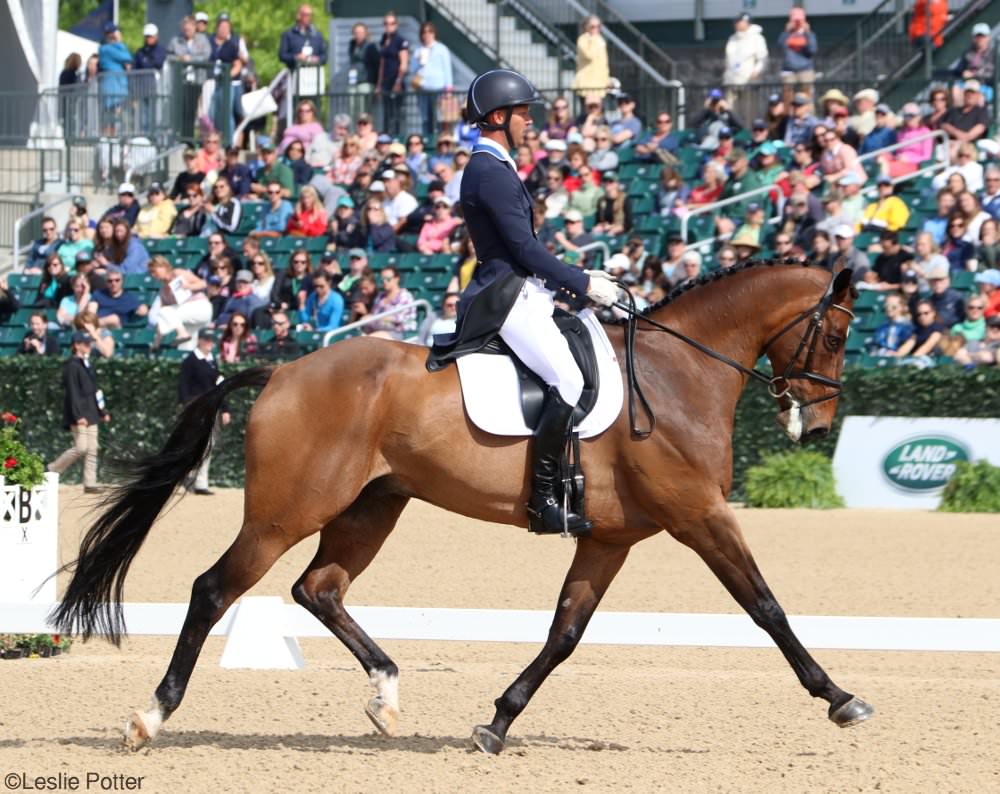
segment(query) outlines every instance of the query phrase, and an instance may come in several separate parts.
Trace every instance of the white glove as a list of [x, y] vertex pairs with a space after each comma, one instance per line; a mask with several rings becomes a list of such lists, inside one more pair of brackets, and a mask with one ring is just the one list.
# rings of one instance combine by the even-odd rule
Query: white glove
[[587, 292], [587, 297], [600, 306], [609, 307], [613, 305], [618, 299], [618, 287], [611, 281], [605, 278], [591, 276]]
[[584, 270], [585, 274], [592, 278], [604, 279], [609, 281], [614, 280], [614, 276], [606, 271], [600, 270]]

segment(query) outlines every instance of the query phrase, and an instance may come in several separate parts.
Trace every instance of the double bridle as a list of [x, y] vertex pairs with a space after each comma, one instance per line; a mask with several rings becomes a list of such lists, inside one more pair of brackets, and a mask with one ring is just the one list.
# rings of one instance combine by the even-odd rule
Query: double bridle
[[[669, 334], [711, 357], [766, 385], [770, 395], [776, 399], [788, 396], [794, 380], [804, 380], [819, 384], [832, 390], [829, 394], [801, 403], [789, 397], [799, 409], [838, 397], [843, 389], [842, 382], [811, 370], [814, 352], [822, 334], [825, 315], [831, 308], [844, 312], [854, 319], [855, 315], [849, 308], [833, 302], [833, 288], [836, 276], [832, 276], [820, 301], [796, 316], [768, 339], [763, 347], [763, 355], [768, 355], [771, 346], [802, 321], [809, 317], [809, 322], [783, 373], [771, 376], [755, 368], [749, 368], [729, 357], [637, 311], [634, 298], [622, 281], [615, 282], [625, 290], [629, 298], [629, 305], [617, 301], [614, 306], [628, 313], [626, 329], [626, 371], [629, 390], [629, 414], [633, 433], [642, 438], [649, 436], [655, 427], [655, 416], [638, 383], [634, 365], [634, 343], [637, 320], [641, 319], [659, 330]], [[635, 418], [635, 402], [637, 396], [649, 420], [649, 430], [639, 430]], [[802, 366], [798, 367], [799, 358], [805, 354]]]

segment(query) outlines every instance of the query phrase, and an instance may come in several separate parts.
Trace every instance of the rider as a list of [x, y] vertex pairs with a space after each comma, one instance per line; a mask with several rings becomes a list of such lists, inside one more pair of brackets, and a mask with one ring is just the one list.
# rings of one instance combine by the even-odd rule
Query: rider
[[534, 87], [521, 73], [497, 68], [477, 76], [468, 89], [467, 116], [482, 132], [463, 175], [460, 196], [464, 219], [479, 259], [472, 278], [461, 297], [456, 333], [437, 337], [426, 366], [433, 372], [461, 355], [480, 350], [498, 334], [518, 358], [550, 387], [534, 437], [533, 492], [527, 509], [536, 519], [532, 530], [551, 534], [567, 528], [572, 534], [589, 530], [591, 523], [573, 512], [566, 513], [556, 496], [560, 478], [561, 455], [572, 427], [572, 414], [583, 390], [583, 377], [564, 338], [553, 320], [554, 290], [561, 288], [586, 297], [605, 307], [617, 300], [617, 288], [604, 271], [581, 271], [557, 259], [537, 240], [533, 226], [532, 200], [517, 173], [510, 151], [519, 147], [532, 123], [529, 106], [543, 101]]

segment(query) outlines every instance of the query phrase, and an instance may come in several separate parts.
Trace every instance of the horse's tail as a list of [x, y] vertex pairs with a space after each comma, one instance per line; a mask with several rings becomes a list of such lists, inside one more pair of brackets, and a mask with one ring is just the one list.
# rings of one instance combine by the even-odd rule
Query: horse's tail
[[112, 490], [104, 505], [104, 511], [82, 540], [78, 559], [60, 569], [74, 573], [64, 596], [48, 620], [64, 634], [81, 633], [84, 640], [96, 633], [104, 634], [111, 643], [119, 645], [125, 629], [121, 602], [126, 574], [152, 526], [177, 486], [201, 463], [208, 451], [216, 417], [227, 395], [241, 388], [266, 385], [274, 370], [259, 366], [240, 372], [185, 405], [161, 451], [127, 464], [128, 476]]

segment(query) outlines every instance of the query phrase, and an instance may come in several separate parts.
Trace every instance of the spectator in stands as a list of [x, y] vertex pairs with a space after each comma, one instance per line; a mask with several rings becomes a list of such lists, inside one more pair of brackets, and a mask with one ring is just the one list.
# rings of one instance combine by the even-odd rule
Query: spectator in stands
[[87, 334], [91, 337], [94, 351], [101, 357], [109, 359], [114, 356], [116, 344], [112, 332], [106, 328], [101, 328], [97, 314], [88, 309], [77, 314], [71, 324], [72, 328]]
[[[738, 147], [731, 150], [726, 159], [730, 170], [730, 175], [724, 186], [719, 198], [723, 200], [741, 195], [754, 189], [759, 186], [755, 175], [750, 171], [747, 153], [744, 149]], [[745, 212], [744, 202], [736, 202], [722, 208], [716, 219], [716, 229], [721, 234], [730, 234], [734, 231], [736, 223]]]
[[675, 270], [671, 285], [675, 288], [683, 286], [696, 280], [702, 275], [702, 257], [697, 251], [691, 250], [685, 252], [681, 258], [680, 267]]
[[926, 218], [920, 229], [930, 233], [936, 246], [944, 242], [948, 221], [957, 203], [955, 195], [946, 188], [940, 188], [937, 193], [937, 210], [934, 216]]
[[849, 125], [858, 135], [867, 137], [877, 124], [877, 114], [876, 109], [880, 101], [879, 92], [872, 88], [866, 88], [854, 93], [853, 100], [856, 113], [849, 120]]
[[296, 191], [301, 190], [302, 186], [309, 184], [313, 176], [313, 169], [305, 159], [305, 149], [303, 143], [298, 140], [291, 140], [281, 159], [286, 166], [291, 170]]
[[254, 238], [270, 237], [275, 238], [281, 237], [287, 229], [294, 210], [290, 202], [283, 198], [282, 188], [277, 182], [267, 185], [267, 198], [269, 203], [267, 209], [259, 216], [256, 228], [249, 235]]
[[773, 140], [785, 140], [786, 131], [789, 118], [785, 103], [781, 94], [773, 93], [768, 96], [767, 110], [764, 117], [768, 125], [769, 133], [769, 137]]
[[147, 192], [148, 204], [139, 211], [136, 221], [132, 228], [132, 233], [141, 238], [159, 239], [167, 236], [170, 232], [177, 214], [177, 210], [173, 201], [166, 197], [162, 184], [158, 182], [153, 182]]
[[979, 238], [975, 253], [978, 271], [982, 271], [996, 269], [1000, 263], [1000, 233], [997, 221], [991, 217], [983, 222], [980, 227]]
[[450, 253], [449, 239], [454, 229], [462, 223], [460, 219], [451, 214], [451, 203], [447, 197], [442, 195], [434, 203], [434, 218], [422, 225], [417, 242], [417, 249], [420, 253], [427, 254]]
[[37, 307], [54, 309], [59, 305], [63, 298], [73, 293], [70, 281], [70, 276], [61, 258], [59, 253], [51, 253], [48, 258], [32, 305]]
[[576, 73], [571, 86], [585, 102], [592, 101], [602, 102], [610, 80], [607, 44], [601, 33], [601, 20], [597, 17], [592, 15], [584, 18], [581, 24], [581, 33], [576, 42]]
[[887, 357], [895, 357], [901, 346], [914, 334], [914, 327], [905, 300], [897, 292], [887, 296], [884, 303], [884, 310], [888, 320], [877, 327], [874, 333], [871, 352], [876, 356]]
[[353, 297], [358, 290], [360, 278], [367, 273], [371, 273], [368, 264], [367, 252], [360, 248], [353, 248], [348, 251], [348, 272], [342, 276], [336, 287], [345, 295], [346, 302], [352, 302]]
[[531, 149], [527, 144], [523, 144], [516, 150], [515, 161], [518, 175], [530, 195], [534, 196], [544, 185], [545, 177], [544, 168], [539, 161], [535, 160]]
[[[418, 134], [411, 134], [406, 141], [406, 152], [404, 161], [409, 169], [414, 180], [420, 183], [427, 184], [433, 180], [433, 176], [430, 170], [430, 158], [425, 150], [424, 139]], [[345, 184], [349, 183], [349, 179]]]
[[136, 294], [124, 290], [124, 274], [121, 268], [109, 266], [106, 278], [106, 290], [94, 290], [92, 302], [88, 309], [97, 313], [100, 327], [119, 328], [137, 318], [142, 318], [148, 315], [149, 308], [140, 301]]
[[[146, 23], [142, 30], [144, 43], [134, 54], [133, 69], [159, 72], [164, 66], [168, 54], [166, 48], [160, 43], [158, 26], [152, 23]], [[159, 90], [157, 75], [137, 75], [133, 85], [133, 94], [140, 96], [140, 119], [141, 129], [146, 130], [153, 128], [160, 123], [155, 113], [154, 99]]]
[[308, 252], [298, 249], [292, 255], [289, 261], [289, 267], [281, 273], [276, 282], [272, 296], [272, 303], [283, 311], [299, 311], [304, 308], [307, 294], [312, 291], [312, 267], [311, 258]]
[[419, 337], [420, 344], [427, 345], [433, 344], [434, 335], [452, 333], [456, 330], [457, 311], [460, 295], [456, 292], [449, 292], [444, 295], [441, 307], [441, 314], [437, 316], [430, 315], [421, 327]]
[[12, 316], [19, 310], [20, 304], [15, 290], [10, 287], [6, 275], [0, 275], [0, 325], [7, 324]]
[[912, 265], [914, 254], [901, 246], [897, 232], [886, 229], [880, 232], [879, 241], [882, 250], [875, 259], [872, 270], [875, 279], [869, 283], [870, 288], [882, 291], [899, 290], [901, 285], [904, 270], [908, 270]]
[[978, 296], [972, 296], [965, 306], [965, 315], [963, 319], [950, 327], [950, 334], [955, 335], [961, 335], [967, 342], [983, 340], [986, 334], [986, 323], [984, 312], [986, 305], [985, 300]]
[[956, 162], [936, 175], [932, 181], [932, 186], [936, 189], [941, 189], [946, 185], [953, 174], [960, 174], [965, 182], [965, 189], [977, 193], [984, 189], [984, 171], [982, 166], [977, 160], [977, 150], [974, 143], [964, 143], [959, 145], [955, 154]]
[[380, 61], [376, 92], [382, 99], [383, 127], [392, 137], [401, 135], [403, 93], [404, 85], [403, 80], [409, 69], [410, 43], [398, 33], [398, 19], [394, 11], [388, 11], [383, 18], [384, 31], [380, 45]]
[[[679, 138], [673, 130], [673, 120], [671, 114], [666, 111], [660, 111], [656, 117], [654, 129], [639, 137], [635, 150], [636, 159], [647, 162], [669, 162], [680, 146]], [[661, 152], [669, 156], [665, 157]]]
[[954, 359], [956, 363], [970, 369], [979, 366], [991, 366], [1000, 362], [1000, 316], [993, 316], [985, 321], [985, 327], [984, 338], [978, 341], [970, 340], [954, 354]]
[[93, 252], [94, 243], [83, 235], [84, 227], [77, 217], [71, 217], [65, 229], [65, 238], [57, 251], [67, 270], [71, 272], [75, 271], [76, 255], [82, 251]]
[[171, 235], [181, 237], [200, 237], [208, 218], [204, 208], [204, 198], [201, 188], [198, 184], [190, 184], [186, 189], [185, 196], [187, 203], [177, 214], [174, 220], [170, 231]]
[[834, 263], [836, 259], [836, 253], [833, 248], [832, 235], [827, 230], [817, 228], [812, 235], [812, 246], [807, 255], [808, 260], [818, 266], [832, 271]]
[[965, 240], [971, 244], [977, 245], [980, 239], [980, 231], [984, 222], [991, 219], [990, 215], [983, 210], [978, 200], [974, 194], [967, 190], [959, 193], [957, 197], [957, 206], [956, 211], [962, 216], [966, 223], [966, 229]]
[[93, 257], [96, 267], [101, 268], [109, 263], [108, 256], [109, 249], [113, 242], [114, 236], [114, 223], [112, 219], [103, 218], [98, 222], [94, 242], [94, 248]]
[[368, 26], [361, 22], [356, 22], [352, 29], [352, 37], [348, 47], [348, 92], [352, 95], [350, 103], [351, 115], [356, 118], [369, 110], [369, 97], [378, 81], [380, 58], [379, 48], [371, 41]]
[[974, 256], [974, 245], [965, 239], [967, 228], [967, 223], [965, 219], [960, 213], [956, 212], [948, 220], [946, 236], [941, 246], [941, 252], [947, 259], [951, 271], [964, 271], [966, 267], [966, 262]]
[[332, 244], [338, 249], [345, 249], [357, 247], [365, 242], [361, 232], [360, 221], [355, 211], [355, 206], [353, 201], [350, 197], [345, 195], [338, 200], [334, 215], [331, 219], [328, 230], [328, 243]]
[[570, 112], [569, 102], [563, 96], [559, 96], [553, 102], [546, 123], [541, 132], [541, 140], [545, 141], [558, 139], [565, 140], [570, 132], [576, 128], [574, 119]]
[[545, 208], [545, 217], [550, 220], [560, 217], [568, 205], [570, 195], [566, 189], [563, 170], [557, 167], [550, 167], [547, 171], [545, 196], [543, 200]]
[[349, 136], [342, 144], [339, 152], [332, 165], [331, 179], [334, 183], [342, 185], [350, 185], [354, 180], [358, 170], [362, 164], [360, 142], [357, 136]]
[[311, 186], [307, 185], [302, 188], [295, 209], [289, 217], [286, 231], [290, 236], [321, 237], [327, 230], [327, 215], [319, 199], [317, 191]]
[[419, 35], [421, 44], [414, 52], [409, 66], [410, 86], [417, 94], [418, 107], [421, 116], [424, 137], [432, 137], [437, 131], [437, 102], [441, 93], [450, 93], [453, 89], [454, 83], [451, 53], [446, 45], [437, 40], [435, 27], [433, 23], [425, 21], [420, 26]]
[[207, 294], [207, 282], [186, 268], [174, 268], [164, 256], [156, 255], [149, 261], [149, 275], [161, 284], [154, 306], [154, 311], [150, 312], [150, 322], [156, 329], [154, 347], [160, 347], [162, 338], [172, 332], [176, 334], [175, 344], [189, 350], [194, 344], [193, 339], [201, 329], [209, 325], [212, 318], [212, 305]]
[[911, 42], [915, 48], [923, 49], [929, 38], [934, 48], [942, 46], [943, 42], [942, 32], [948, 20], [948, 0], [915, 0], [914, 6], [910, 20], [908, 33]]
[[242, 204], [235, 196], [228, 178], [220, 175], [216, 180], [212, 189], [212, 198], [205, 203], [205, 210], [209, 217], [206, 226], [213, 231], [219, 231], [231, 234], [236, 234], [239, 228], [242, 217]]
[[264, 251], [258, 251], [248, 259], [254, 278], [252, 288], [254, 295], [265, 305], [270, 303], [276, 282], [273, 265], [269, 256]]
[[59, 236], [57, 223], [53, 217], [44, 216], [41, 225], [42, 236], [32, 244], [27, 260], [25, 272], [33, 274], [42, 272], [45, 263], [51, 254], [56, 253], [65, 241]]
[[418, 206], [416, 198], [404, 189], [399, 173], [389, 168], [380, 175], [385, 187], [386, 197], [382, 203], [382, 207], [387, 221], [392, 227], [395, 233], [403, 226], [407, 218]]
[[736, 265], [738, 260], [736, 251], [732, 245], [727, 244], [722, 246], [716, 254], [716, 258], [719, 268], [723, 269], [727, 269]]
[[962, 143], [973, 143], [985, 135], [989, 127], [990, 121], [988, 112], [982, 103], [981, 87], [978, 80], [971, 79], [964, 82], [963, 91], [963, 104], [952, 108], [945, 116], [940, 127], [949, 135], [953, 155]]
[[913, 335], [900, 344], [894, 355], [899, 358], [924, 359], [924, 366], [933, 364], [933, 358], [938, 352], [938, 346], [947, 332], [948, 326], [939, 319], [931, 300], [919, 300], [916, 305], [914, 315], [916, 322]]
[[70, 280], [72, 293], [63, 297], [59, 303], [56, 314], [59, 325], [64, 328], [71, 327], [74, 319], [80, 312], [86, 311], [91, 301], [91, 292], [89, 280], [86, 275], [78, 274]]
[[104, 131], [106, 135], [115, 135], [117, 131], [117, 122], [123, 105], [128, 95], [128, 80], [126, 72], [132, 68], [133, 61], [131, 53], [122, 40], [122, 35], [118, 25], [109, 20], [103, 27], [104, 39], [98, 49], [98, 54], [100, 73], [98, 77], [104, 114]]
[[196, 185], [200, 187], [205, 178], [206, 174], [198, 169], [198, 152], [191, 148], [184, 150], [183, 157], [186, 166], [185, 170], [176, 176], [169, 197], [173, 200], [183, 199], [186, 195], [189, 185]]
[[257, 338], [249, 328], [249, 321], [245, 315], [237, 311], [230, 315], [219, 341], [219, 356], [226, 364], [237, 364], [246, 356], [253, 356], [257, 351]]
[[808, 196], [808, 191], [800, 193], [794, 193], [785, 204], [781, 222], [779, 227], [780, 233], [785, 235], [789, 238], [791, 246], [805, 252], [812, 248], [813, 236], [816, 230], [816, 220], [810, 212]]
[[748, 236], [744, 237], [738, 235], [734, 235], [731, 241], [731, 246], [735, 251], [737, 260], [736, 264], [743, 264], [750, 260], [759, 252], [761, 247], [757, 241]]
[[632, 204], [631, 199], [627, 196], [620, 183], [616, 172], [611, 171], [603, 173], [602, 182], [604, 194], [598, 202], [595, 214], [595, 223], [592, 229], [593, 234], [618, 235], [630, 232], [633, 227]]
[[792, 115], [787, 120], [783, 139], [788, 146], [794, 146], [798, 144], [807, 145], [811, 143], [814, 130], [818, 122], [811, 112], [811, 105], [808, 95], [803, 93], [796, 93], [791, 101]]
[[227, 257], [234, 261], [239, 261], [239, 254], [228, 246], [221, 232], [212, 232], [208, 237], [208, 250], [193, 270], [200, 278], [205, 279], [212, 273], [215, 266], [223, 257]]
[[366, 202], [361, 219], [361, 230], [367, 250], [378, 252], [391, 252], [395, 250], [397, 243], [393, 227], [387, 220], [382, 200], [372, 198]]
[[108, 265], [117, 265], [124, 273], [145, 273], [149, 259], [149, 254], [138, 238], [132, 235], [130, 225], [125, 218], [119, 218], [113, 221], [113, 238], [109, 246], [104, 249], [103, 255]]
[[792, 236], [780, 230], [775, 236], [773, 242], [773, 247], [775, 256], [782, 259], [795, 258], [794, 249], [794, 242]]
[[852, 147], [855, 151], [859, 150], [862, 143], [862, 138], [856, 130], [849, 126], [848, 122], [849, 120], [847, 108], [837, 107], [831, 120], [833, 129], [836, 131], [840, 139]]
[[[241, 36], [233, 32], [229, 14], [223, 11], [216, 17], [216, 31], [209, 41], [212, 47], [211, 60], [223, 66], [222, 71], [217, 80], [225, 80], [228, 72], [230, 83], [230, 95], [231, 105], [229, 112], [233, 114], [234, 124], [238, 124], [243, 90], [242, 75], [249, 61], [246, 43]], [[212, 119], [220, 119], [219, 103], [223, 92], [217, 87], [210, 104], [210, 115]]]
[[642, 133], [643, 125], [639, 118], [635, 115], [636, 101], [632, 96], [623, 93], [618, 96], [617, 102], [619, 111], [619, 118], [610, 125], [611, 142], [616, 147], [628, 142], [636, 142]]
[[32, 314], [29, 319], [29, 330], [23, 337], [17, 353], [21, 355], [59, 356], [60, 352], [58, 340], [54, 337], [47, 334], [48, 322], [44, 310]]
[[167, 54], [184, 62], [194, 61], [199, 62], [209, 61], [211, 54], [211, 45], [207, 36], [203, 33], [198, 32], [194, 16], [189, 15], [182, 18], [180, 25], [180, 35], [172, 38], [167, 47]]
[[855, 247], [855, 235], [854, 228], [847, 224], [842, 224], [834, 229], [834, 236], [837, 253], [834, 265], [834, 272], [849, 268], [853, 271], [852, 283], [856, 283], [862, 280], [870, 268], [870, 262], [866, 254]]
[[[380, 274], [382, 289], [376, 297], [370, 313], [375, 315], [415, 303], [411, 293], [401, 286], [401, 276], [399, 270], [392, 266], [383, 268]], [[382, 338], [402, 340], [406, 335], [416, 332], [416, 309], [409, 309], [379, 320], [364, 327], [365, 333]]]
[[766, 231], [765, 223], [766, 219], [764, 205], [755, 201], [746, 204], [746, 213], [742, 223], [735, 231], [734, 238], [739, 238], [745, 240], [751, 240], [757, 244], [758, 248], [764, 248], [764, 238]]
[[578, 170], [579, 187], [571, 194], [567, 207], [578, 211], [584, 216], [589, 216], [596, 213], [600, 199], [603, 194], [601, 189], [594, 180], [595, 175], [590, 166], [585, 163]]
[[818, 49], [816, 35], [811, 31], [804, 9], [796, 6], [791, 9], [785, 28], [777, 41], [783, 58], [780, 76], [785, 87], [786, 101], [793, 90], [799, 90], [810, 95], [815, 79], [815, 57]]
[[[296, 123], [289, 125], [285, 130], [278, 148], [283, 154], [294, 141], [298, 141], [301, 145], [303, 158], [306, 150], [314, 140], [325, 135], [324, 129], [317, 117], [316, 105], [309, 99], [298, 102], [296, 109]], [[335, 129], [333, 138], [337, 138], [337, 130]], [[341, 129], [339, 132], [346, 134], [346, 130]], [[334, 144], [338, 144], [340, 140], [334, 140]]]
[[678, 272], [685, 247], [685, 241], [679, 232], [673, 231], [668, 233], [665, 245], [666, 254], [661, 266], [662, 274], [669, 280], [673, 279], [675, 272]]
[[878, 159], [883, 173], [887, 173], [893, 179], [916, 171], [920, 164], [932, 157], [934, 141], [927, 136], [931, 131], [921, 118], [918, 104], [911, 102], [902, 107], [903, 125], [897, 134], [897, 143], [908, 143], [890, 153], [881, 155]]
[[734, 105], [738, 100], [740, 94], [732, 89], [760, 81], [767, 64], [768, 50], [761, 26], [753, 23], [751, 15], [746, 12], [741, 12], [734, 21], [734, 31], [727, 40], [725, 51], [725, 69], [723, 82], [729, 91], [729, 102]]
[[[593, 236], [584, 230], [583, 216], [580, 211], [573, 209], [568, 209], [563, 213], [564, 223], [564, 229], [555, 232], [554, 239], [564, 251], [579, 251], [580, 248], [593, 242]], [[585, 253], [582, 264], [586, 267], [587, 257]]]
[[985, 300], [985, 309], [984, 313], [987, 319], [996, 315], [1000, 315], [1000, 270], [992, 268], [976, 274], [975, 281], [979, 289], [979, 296]]
[[938, 88], [931, 91], [929, 99], [931, 111], [922, 118], [925, 126], [932, 131], [941, 129], [944, 122], [951, 109], [949, 106], [949, 96], [947, 90], [943, 88]]
[[821, 169], [828, 184], [838, 184], [839, 180], [848, 173], [854, 173], [862, 186], [868, 178], [855, 150], [841, 140], [837, 132], [833, 129], [827, 129], [823, 139], [824, 149], [820, 162]]
[[[220, 135], [215, 132], [207, 132], [202, 139], [201, 146], [198, 150], [193, 165], [194, 171], [207, 175], [213, 172], [219, 173], [224, 166], [223, 154], [220, 148]], [[189, 163], [189, 172], [192, 167]]]
[[888, 175], [883, 175], [878, 178], [878, 195], [875, 201], [868, 204], [864, 209], [862, 219], [862, 228], [875, 227], [879, 229], [888, 229], [894, 233], [905, 226], [910, 216], [910, 210], [904, 201], [894, 194], [892, 180]]
[[945, 187], [956, 199], [956, 203], [959, 195], [967, 190], [967, 183], [965, 177], [960, 173], [956, 171], [948, 175], [947, 181]]
[[864, 155], [895, 144], [897, 140], [895, 125], [896, 121], [889, 106], [881, 102], [875, 109], [875, 123], [872, 129], [866, 134], [858, 153]]
[[720, 89], [714, 88], [709, 91], [703, 110], [695, 119], [692, 126], [696, 131], [700, 149], [713, 150], [717, 147], [724, 130], [728, 130], [730, 135], [742, 129], [742, 123], [730, 109]]
[[301, 355], [301, 349], [299, 345], [289, 334], [290, 326], [288, 315], [282, 311], [275, 311], [272, 315], [271, 324], [274, 336], [269, 341], [261, 344], [258, 350], [258, 356], [269, 360], [286, 359], [294, 359]]
[[992, 87], [995, 65], [995, 50], [992, 40], [992, 31], [989, 24], [980, 22], [974, 25], [971, 32], [972, 40], [970, 46], [963, 54], [954, 68], [953, 73], [957, 80], [952, 87], [953, 103], [957, 106], [963, 103], [965, 83], [970, 80], [976, 80], [981, 86], [982, 99], [988, 102], [992, 100], [993, 91]]
[[921, 231], [916, 234], [914, 241], [914, 254], [912, 262], [908, 265], [908, 269], [912, 271], [922, 278], [934, 261], [934, 257], [939, 256], [939, 250], [932, 233], [925, 231]]
[[981, 202], [983, 210], [987, 212], [995, 219], [1000, 220], [1000, 167], [994, 164], [989, 166], [985, 170], [983, 196]]
[[252, 180], [248, 166], [240, 162], [240, 156], [241, 150], [235, 146], [229, 146], [225, 152], [226, 159], [225, 165], [219, 175], [226, 178], [229, 182], [236, 197], [242, 201], [250, 192]]
[[123, 182], [118, 189], [118, 203], [107, 210], [102, 217], [107, 219], [114, 220], [118, 218], [124, 218], [128, 223], [129, 228], [135, 224], [140, 208], [135, 196], [136, 190], [133, 184], [129, 182]]
[[267, 306], [269, 302], [267, 298], [260, 298], [253, 290], [254, 277], [252, 272], [245, 270], [241, 270], [236, 273], [234, 280], [234, 287], [228, 299], [222, 309], [213, 322], [214, 327], [228, 326], [231, 318], [236, 314], [240, 314], [245, 320], [253, 316], [256, 311]]
[[332, 288], [330, 276], [325, 272], [319, 271], [313, 274], [312, 282], [313, 288], [305, 302], [304, 308], [300, 315], [299, 330], [326, 332], [338, 328], [342, 323], [344, 308], [344, 299], [340, 292]]
[[76, 52], [72, 52], [64, 61], [64, 65], [58, 79], [58, 84], [60, 87], [77, 85], [81, 79], [80, 73], [83, 64], [81, 55]]
[[68, 221], [72, 222], [75, 221], [80, 225], [81, 231], [81, 239], [92, 241], [95, 235], [96, 226], [96, 222], [89, 216], [86, 197], [78, 195], [73, 197]]
[[313, 12], [311, 6], [303, 4], [297, 9], [296, 22], [292, 27], [282, 33], [280, 40], [278, 57], [281, 62], [294, 72], [298, 67], [310, 65], [325, 65], [327, 61], [327, 49], [326, 42], [321, 32], [312, 24]]
[[931, 289], [929, 300], [934, 308], [938, 319], [947, 328], [962, 320], [965, 314], [964, 301], [961, 293], [951, 287], [948, 261], [942, 255], [936, 255], [925, 273], [925, 277]]

